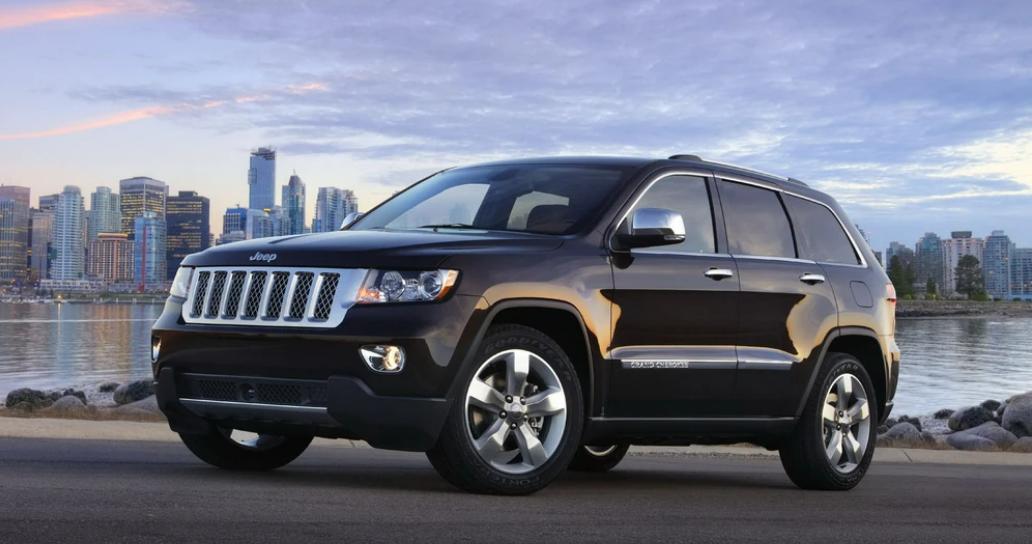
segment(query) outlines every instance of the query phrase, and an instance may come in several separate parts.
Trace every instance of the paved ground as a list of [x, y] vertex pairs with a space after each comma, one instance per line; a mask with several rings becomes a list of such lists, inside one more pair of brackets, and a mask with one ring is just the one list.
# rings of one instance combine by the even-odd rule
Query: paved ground
[[460, 493], [438, 478], [422, 455], [317, 445], [287, 469], [265, 474], [233, 473], [206, 467], [177, 443], [161, 441], [116, 441], [8, 437], [0, 439], [0, 542], [293, 542], [388, 542], [425, 541], [490, 543], [719, 541], [792, 542], [1029, 542], [1032, 538], [1032, 472], [1027, 467], [877, 463], [860, 488], [848, 493], [801, 492], [791, 485], [775, 459], [633, 456], [612, 473], [598, 475], [569, 474], [538, 495], [520, 498], [486, 497]]

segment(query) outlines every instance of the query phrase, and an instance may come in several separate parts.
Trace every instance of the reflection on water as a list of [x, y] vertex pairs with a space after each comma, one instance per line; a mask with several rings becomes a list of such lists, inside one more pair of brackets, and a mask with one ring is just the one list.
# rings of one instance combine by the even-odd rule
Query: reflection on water
[[[149, 329], [162, 311], [161, 305], [106, 305], [72, 304], [56, 305], [0, 304], [0, 396], [17, 387], [49, 388], [146, 377], [150, 375], [149, 352]], [[952, 318], [924, 320], [898, 320], [897, 339], [903, 358], [899, 388], [896, 400], [895, 414], [927, 414], [944, 407], [954, 408], [988, 399], [1002, 399], [1017, 393], [1032, 390], [1032, 319]]]

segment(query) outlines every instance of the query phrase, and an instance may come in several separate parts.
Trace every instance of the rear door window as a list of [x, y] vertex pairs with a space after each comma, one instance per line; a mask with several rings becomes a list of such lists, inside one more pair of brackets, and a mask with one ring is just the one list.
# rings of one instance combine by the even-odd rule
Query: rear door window
[[789, 195], [785, 195], [785, 201], [795, 220], [795, 228], [801, 257], [819, 262], [845, 264], [861, 264], [851, 241], [833, 212], [823, 205]]
[[797, 257], [793, 239], [792, 227], [778, 194], [774, 191], [746, 184], [723, 180], [721, 187], [721, 198], [730, 252], [737, 255], [788, 258]]

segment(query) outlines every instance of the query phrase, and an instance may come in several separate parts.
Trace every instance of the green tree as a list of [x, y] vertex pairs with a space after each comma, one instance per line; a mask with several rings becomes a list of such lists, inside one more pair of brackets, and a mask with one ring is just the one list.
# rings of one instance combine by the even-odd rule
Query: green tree
[[914, 283], [916, 280], [916, 275], [912, 259], [901, 259], [899, 255], [894, 255], [890, 260], [887, 273], [896, 291], [897, 295], [900, 299], [904, 299], [909, 295], [914, 295]]
[[964, 255], [959, 261], [955, 269], [956, 287], [956, 291], [965, 295], [970, 299], [981, 299], [975, 295], [985, 294], [983, 271], [979, 261], [974, 255]]
[[937, 293], [937, 286], [935, 280], [929, 276], [926, 283], [926, 291], [927, 295], [932, 295], [934, 300], [934, 295], [938, 294]]

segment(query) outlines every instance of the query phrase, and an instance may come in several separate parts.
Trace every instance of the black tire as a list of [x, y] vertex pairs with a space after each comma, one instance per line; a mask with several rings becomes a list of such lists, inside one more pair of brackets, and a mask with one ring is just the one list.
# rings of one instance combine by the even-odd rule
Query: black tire
[[616, 466], [621, 462], [628, 452], [630, 445], [626, 443], [621, 443], [605, 448], [600, 448], [589, 446], [583, 446], [577, 450], [568, 468], [572, 471], [595, 472], [604, 472], [610, 470]]
[[[426, 454], [435, 469], [446, 481], [467, 492], [502, 495], [525, 495], [541, 490], [565, 471], [579, 446], [583, 422], [583, 401], [579, 382], [575, 368], [563, 350], [549, 337], [537, 330], [522, 325], [499, 325], [491, 327], [478, 347], [471, 368], [463, 369], [456, 378], [463, 386], [436, 443]], [[467, 421], [466, 395], [469, 384], [483, 364], [495, 355], [513, 349], [529, 351], [542, 359], [557, 376], [565, 394], [566, 422], [555, 450], [541, 465], [528, 472], [513, 475], [499, 470], [483, 459], [474, 447]]]
[[[853, 488], [862, 480], [868, 469], [875, 451], [878, 414], [878, 404], [873, 383], [863, 365], [852, 355], [841, 353], [828, 353], [815, 382], [800, 419], [794, 431], [780, 447], [781, 461], [788, 476], [797, 486], [804, 489], [845, 491]], [[867, 445], [863, 455], [847, 473], [836, 468], [826, 452], [824, 416], [823, 411], [827, 393], [839, 377], [848, 374], [856, 378], [861, 384], [867, 399], [870, 423], [867, 427]], [[857, 430], [856, 435], [859, 439], [861, 432]]]
[[245, 446], [231, 439], [228, 431], [219, 430], [208, 434], [194, 434], [180, 433], [181, 440], [192, 453], [201, 460], [216, 467], [233, 470], [264, 471], [279, 468], [290, 463], [303, 453], [314, 439], [310, 436], [297, 436], [275, 437], [263, 435], [271, 444], [260, 447]]

